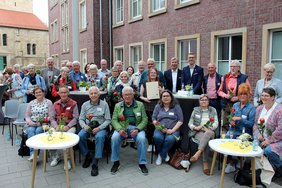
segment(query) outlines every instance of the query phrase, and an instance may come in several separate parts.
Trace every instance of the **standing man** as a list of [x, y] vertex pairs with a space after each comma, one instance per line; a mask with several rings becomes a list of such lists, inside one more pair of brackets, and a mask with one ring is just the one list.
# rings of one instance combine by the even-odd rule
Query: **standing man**
[[142, 73], [144, 72], [146, 66], [146, 62], [142, 60], [141, 59], [138, 63], [138, 71], [133, 74], [131, 78], [132, 78], [132, 81], [133, 85], [137, 86], [138, 88], [140, 78]]
[[69, 70], [70, 73], [73, 69], [73, 65], [71, 64], [74, 64], [70, 61], [69, 60], [66, 64], [66, 66]]
[[165, 71], [164, 73], [164, 77], [166, 82], [166, 88], [172, 92], [172, 93], [176, 93], [179, 90], [181, 90], [181, 82], [182, 70], [178, 69], [179, 63], [178, 59], [176, 57], [172, 57], [170, 61], [170, 69]]
[[117, 67], [118, 71], [119, 76], [120, 74], [123, 70], [123, 62], [120, 60], [118, 60], [114, 62], [114, 67]]
[[[55, 115], [56, 120], [54, 128], [58, 128], [58, 124], [62, 124], [63, 122], [63, 131], [66, 132], [74, 133], [74, 135], [76, 131], [76, 127], [78, 120], [79, 114], [78, 109], [77, 102], [70, 98], [69, 97], [69, 90], [67, 86], [61, 86], [59, 89], [58, 93], [61, 99], [54, 103]], [[50, 164], [51, 167], [56, 166], [61, 159], [60, 160], [60, 155], [57, 151], [50, 151], [51, 156], [52, 160]], [[70, 161], [68, 159], [68, 169], [71, 169]], [[62, 117], [63, 118], [65, 119], [63, 121]]]
[[73, 69], [69, 74], [70, 77], [74, 82], [77, 86], [78, 89], [79, 87], [79, 82], [81, 81], [85, 81], [86, 83], [87, 79], [85, 75], [85, 74], [80, 71], [80, 62], [76, 61], [75, 61], [72, 63]]
[[99, 77], [103, 79], [107, 73], [108, 75], [112, 72], [111, 71], [107, 69], [107, 61], [104, 59], [103, 58], [100, 62], [100, 67], [101, 67], [98, 71], [98, 73]]
[[48, 57], [46, 61], [47, 61], [47, 68], [46, 68], [41, 71], [41, 75], [43, 78], [45, 82], [46, 88], [47, 86], [47, 91], [46, 98], [50, 99], [53, 103], [55, 100], [55, 98], [51, 96], [52, 89], [51, 85], [52, 85], [54, 81], [55, 81], [60, 73], [60, 71], [54, 67], [54, 59], [52, 57]]
[[[105, 138], [107, 133], [107, 129], [111, 121], [111, 117], [108, 104], [104, 100], [100, 100], [99, 88], [95, 86], [89, 87], [89, 94], [90, 100], [84, 103], [81, 108], [81, 112], [79, 118], [79, 123], [82, 128], [78, 135], [80, 138], [79, 144], [82, 155], [85, 156], [85, 160], [82, 166], [84, 168], [88, 168], [93, 161], [91, 173], [91, 176], [98, 176], [98, 161], [102, 156], [104, 145]], [[91, 154], [88, 149], [87, 140], [91, 135], [95, 137], [95, 155], [93, 159]]]
[[188, 66], [184, 67], [182, 73], [182, 85], [187, 86], [185, 85], [190, 85], [194, 88], [193, 89], [194, 94], [198, 94], [198, 95], [202, 94], [202, 87], [201, 89], [204, 74], [203, 72], [203, 68], [195, 64], [196, 62], [196, 57], [194, 53], [190, 52], [188, 55]]
[[219, 123], [220, 125], [221, 121], [221, 98], [218, 94], [218, 92], [221, 82], [221, 78], [222, 76], [216, 72], [216, 65], [213, 63], [209, 63], [207, 67], [208, 71], [208, 74], [204, 76], [203, 83], [203, 85], [204, 93], [208, 95], [209, 99], [209, 105], [215, 108], [217, 112]]
[[230, 109], [233, 105], [235, 103], [239, 101], [238, 96], [238, 88], [240, 84], [245, 83], [247, 83], [251, 88], [247, 75], [241, 73], [240, 71], [241, 63], [237, 60], [233, 60], [230, 64], [230, 72], [225, 75], [222, 78], [220, 87], [218, 91], [218, 95], [222, 98], [221, 102], [221, 106], [224, 110], [223, 121], [223, 125], [227, 125], [225, 124], [229, 122], [228, 121], [226, 117], [230, 114]]
[[114, 132], [111, 139], [112, 150], [111, 161], [114, 163], [111, 169], [111, 174], [116, 174], [116, 173], [120, 167], [119, 157], [120, 153], [120, 149], [122, 140], [129, 138], [133, 138], [137, 146], [138, 156], [139, 168], [144, 175], [148, 175], [148, 170], [146, 167], [147, 162], [146, 155], [146, 138], [144, 130], [147, 124], [147, 117], [143, 103], [138, 101], [134, 100], [134, 92], [132, 88], [128, 86], [125, 86], [122, 91], [122, 95], [124, 100], [116, 104], [113, 115], [112, 120], [112, 125], [115, 131]]

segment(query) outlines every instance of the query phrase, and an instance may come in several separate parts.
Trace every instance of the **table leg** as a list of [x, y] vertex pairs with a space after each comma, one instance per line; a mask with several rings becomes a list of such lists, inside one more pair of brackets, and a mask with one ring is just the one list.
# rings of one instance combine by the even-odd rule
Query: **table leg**
[[217, 153], [218, 152], [214, 151], [212, 162], [211, 170], [210, 171], [210, 175], [213, 175], [214, 173], [215, 162], [216, 162]]
[[225, 169], [227, 161], [227, 155], [224, 155], [224, 157], [222, 167], [222, 171], [220, 181], [220, 188], [223, 188], [223, 184], [225, 173]]
[[34, 188], [35, 175], [36, 171], [37, 162], [38, 150], [36, 149], [34, 149], [33, 166], [32, 164], [32, 182], [31, 187]]
[[67, 188], [70, 188], [70, 181], [68, 168], [67, 159], [67, 151], [65, 148], [63, 152], [64, 158], [64, 165], [66, 174], [66, 178]]
[[72, 169], [74, 173], [76, 170], [75, 165], [74, 154], [73, 147], [72, 147], [68, 150], [70, 150], [70, 156], [72, 165]]
[[44, 150], [43, 157], [43, 169], [45, 173], [46, 171], [46, 166], [47, 156], [47, 152], [48, 151]]
[[256, 177], [255, 162], [255, 157], [252, 157], [251, 159], [251, 163], [252, 177], [252, 188], [256, 188]]

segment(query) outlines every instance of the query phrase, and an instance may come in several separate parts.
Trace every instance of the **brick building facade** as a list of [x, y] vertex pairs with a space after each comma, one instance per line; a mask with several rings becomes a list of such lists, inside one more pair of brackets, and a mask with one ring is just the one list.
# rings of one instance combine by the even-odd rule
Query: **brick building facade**
[[126, 65], [133, 65], [135, 68], [139, 59], [146, 59], [151, 57], [157, 60], [157, 65], [159, 69], [164, 70], [168, 67], [168, 63], [171, 58], [175, 56], [179, 58], [182, 67], [186, 66], [187, 53], [190, 51], [197, 53], [197, 63], [201, 66], [205, 68], [209, 62], [215, 62], [220, 73], [224, 74], [228, 71], [230, 59], [240, 59], [242, 63], [242, 72], [248, 74], [250, 78], [252, 86], [263, 76], [261, 68], [266, 62], [273, 62], [276, 66], [275, 76], [282, 80], [282, 1], [276, 0], [271, 0], [267, 1], [261, 0], [147, 0], [113, 0], [113, 55], [114, 59], [122, 59]]

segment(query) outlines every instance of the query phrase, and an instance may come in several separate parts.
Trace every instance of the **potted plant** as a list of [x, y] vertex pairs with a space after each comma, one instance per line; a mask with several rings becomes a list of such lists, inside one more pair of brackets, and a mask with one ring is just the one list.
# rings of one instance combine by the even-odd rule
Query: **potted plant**
[[80, 81], [79, 84], [79, 90], [85, 92], [88, 86], [88, 83], [84, 81]]

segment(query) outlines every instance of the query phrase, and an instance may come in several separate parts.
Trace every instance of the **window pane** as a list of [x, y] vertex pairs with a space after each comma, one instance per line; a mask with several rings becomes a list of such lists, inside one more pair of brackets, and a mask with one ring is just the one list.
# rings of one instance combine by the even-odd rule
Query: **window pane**
[[2, 36], [3, 46], [7, 46], [7, 34], [3, 34]]
[[218, 60], [229, 60], [229, 37], [219, 37], [218, 40]]
[[226, 61], [218, 61], [218, 73], [222, 75], [225, 75], [228, 71], [229, 73], [229, 61], [228, 60]]
[[31, 51], [31, 44], [27, 44], [27, 54], [30, 55]]
[[271, 62], [275, 65], [276, 69], [273, 76], [276, 78], [277, 78], [281, 80], [282, 80], [282, 60], [279, 61], [278, 59], [277, 61], [273, 61]]
[[234, 59], [241, 60], [242, 58], [242, 36], [232, 36], [231, 49], [231, 59], [234, 60]]
[[178, 50], [178, 58], [180, 63], [180, 67], [183, 69], [186, 65], [187, 67], [187, 61], [188, 53], [192, 52], [197, 53], [197, 39], [188, 39], [190, 40], [186, 39], [188, 40], [183, 40], [179, 41]]
[[36, 53], [36, 44], [33, 44], [32, 47], [32, 54], [35, 55]]
[[279, 31], [271, 33], [273, 34], [272, 39], [272, 52], [271, 56], [273, 56], [270, 58], [274, 59], [278, 59], [282, 60], [282, 31]]

